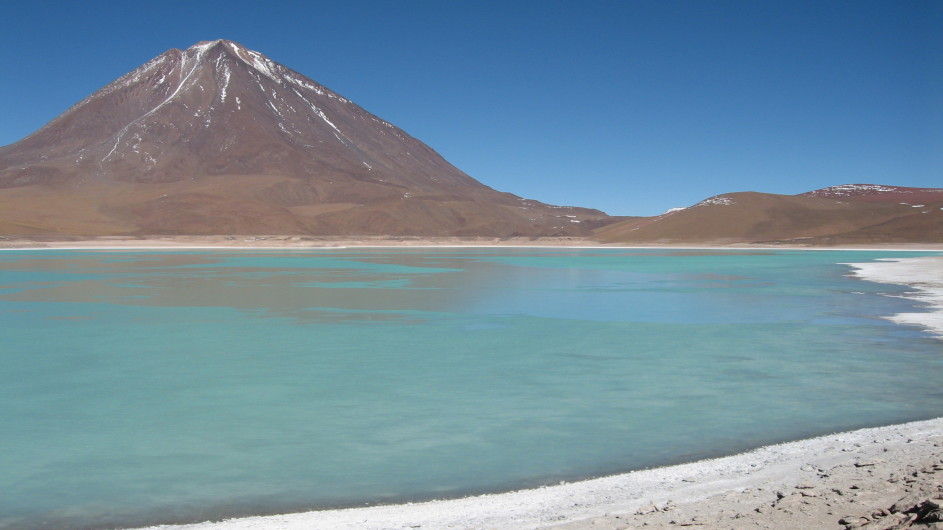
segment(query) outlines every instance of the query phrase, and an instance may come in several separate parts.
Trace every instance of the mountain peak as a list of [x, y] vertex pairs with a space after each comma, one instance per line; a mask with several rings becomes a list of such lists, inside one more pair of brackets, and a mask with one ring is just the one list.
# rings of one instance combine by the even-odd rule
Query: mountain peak
[[247, 65], [278, 84], [293, 80], [296, 84], [300, 83], [300, 75], [292, 75], [293, 71], [273, 61], [263, 54], [249, 49], [234, 41], [223, 39], [208, 41], [201, 41], [180, 52], [190, 59], [195, 59], [199, 61], [214, 60], [219, 61], [219, 56], [212, 55], [211, 51], [217, 49], [240, 60]]
[[[127, 232], [129, 226], [144, 233], [263, 233], [497, 235], [565, 235], [586, 233], [604, 214], [593, 210], [571, 209], [566, 212], [493, 190], [458, 170], [425, 144], [305, 76], [233, 41], [219, 39], [199, 42], [184, 50], [172, 49], [103, 87], [24, 140], [0, 149], [0, 188], [16, 188], [54, 205], [66, 199], [49, 199], [58, 190], [70, 190], [69, 201], [85, 196], [85, 222], [101, 233]], [[27, 221], [16, 221], [32, 230], [52, 230], [49, 219], [60, 219], [55, 227], [77, 224], [37, 202]]]
[[242, 50], [246, 50], [246, 47], [234, 41], [226, 39], [216, 39], [214, 40], [206, 40], [197, 42], [186, 49], [186, 51], [190, 51], [200, 53], [204, 53], [207, 51], [220, 46], [226, 48], [231, 51]]
[[200, 48], [207, 48], [222, 44], [231, 43], [234, 42], [224, 39], [216, 39], [214, 40], [208, 40], [200, 41], [191, 46], [189, 49]]
[[199, 55], [203, 55], [212, 50], [218, 48], [237, 56], [241, 57], [247, 55], [254, 55], [263, 56], [261, 53], [252, 51], [237, 42], [225, 39], [218, 39], [209, 41], [201, 41], [194, 44], [185, 50], [185, 52]]

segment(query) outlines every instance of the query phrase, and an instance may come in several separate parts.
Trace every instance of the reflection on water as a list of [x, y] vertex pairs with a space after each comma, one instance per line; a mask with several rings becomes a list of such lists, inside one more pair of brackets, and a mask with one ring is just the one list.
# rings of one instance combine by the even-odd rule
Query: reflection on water
[[109, 527], [447, 496], [536, 485], [732, 452], [762, 444], [868, 425], [886, 424], [938, 415], [943, 399], [936, 385], [943, 365], [939, 343], [914, 329], [894, 326], [879, 317], [912, 309], [912, 301], [880, 295], [901, 289], [849, 279], [841, 263], [884, 257], [883, 253], [590, 250], [367, 250], [158, 252], [22, 251], [0, 253], [0, 324], [5, 368], [0, 373], [0, 449], [6, 460], [0, 480], [0, 528]]
[[[191, 253], [82, 254], [78, 256], [36, 255], [2, 262], [4, 282], [0, 286], [0, 296], [6, 301], [92, 303], [174, 307], [230, 307], [258, 316], [293, 316], [304, 319], [379, 320], [412, 320], [414, 311], [520, 315], [610, 321], [750, 322], [787, 319], [794, 298], [818, 286], [778, 281], [748, 273], [754, 268], [741, 266], [745, 274], [723, 274], [702, 266], [712, 260], [728, 261], [769, 254], [717, 252], [593, 252], [564, 251], [423, 253], [413, 252], [335, 252]], [[389, 313], [403, 310], [404, 319], [393, 318]], [[572, 260], [579, 255], [582, 265], [574, 268]], [[767, 296], [778, 289], [780, 296], [774, 299]]]

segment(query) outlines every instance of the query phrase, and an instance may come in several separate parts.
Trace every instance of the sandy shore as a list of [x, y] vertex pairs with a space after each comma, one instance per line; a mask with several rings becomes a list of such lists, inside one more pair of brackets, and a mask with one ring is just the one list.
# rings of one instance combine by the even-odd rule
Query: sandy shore
[[345, 236], [167, 236], [135, 237], [115, 236], [88, 238], [18, 238], [12, 237], [0, 238], [0, 249], [35, 248], [78, 249], [172, 249], [233, 248], [240, 249], [299, 248], [400, 247], [500, 246], [505, 247], [543, 247], [606, 246], [590, 240], [574, 237], [535, 238], [437, 237], [404, 236], [400, 237], [370, 236], [349, 237]]
[[29, 249], [33, 248], [64, 249], [179, 249], [230, 248], [262, 249], [267, 248], [336, 248], [359, 247], [569, 247], [592, 248], [681, 248], [685, 249], [706, 248], [756, 249], [761, 248], [818, 250], [856, 249], [860, 250], [943, 251], [943, 244], [936, 243], [918, 244], [879, 244], [825, 247], [812, 247], [800, 245], [784, 245], [766, 246], [747, 243], [734, 243], [726, 242], [687, 244], [682, 243], [639, 245], [604, 244], [590, 239], [577, 237], [546, 237], [538, 238], [522, 237], [500, 238], [481, 237], [363, 236], [276, 236], [159, 236], [137, 237], [124, 236], [80, 237], [22, 237], [0, 236], [0, 249]]
[[[239, 519], [155, 528], [203, 529], [308, 529], [312, 528], [365, 529], [413, 528], [583, 529], [664, 528], [674, 527], [791, 529], [796, 528], [943, 528], [943, 418], [856, 431], [760, 448], [740, 455], [528, 490], [450, 500]], [[910, 285], [916, 290], [908, 295], [926, 302], [936, 311], [891, 317], [902, 323], [924, 326], [943, 336], [943, 257], [893, 259], [871, 264], [854, 264], [856, 275], [870, 281]], [[942, 411], [928, 411], [932, 416]]]

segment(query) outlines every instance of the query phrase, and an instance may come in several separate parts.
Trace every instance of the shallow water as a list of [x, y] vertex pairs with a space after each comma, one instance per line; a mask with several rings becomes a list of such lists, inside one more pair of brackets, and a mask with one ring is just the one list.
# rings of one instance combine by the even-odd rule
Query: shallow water
[[855, 428], [937, 417], [943, 410], [943, 345], [919, 329], [894, 325], [879, 317], [915, 310], [912, 300], [887, 296], [907, 289], [852, 279], [845, 264], [901, 254], [870, 252], [465, 249], [154, 252], [104, 251], [12, 251], [0, 253], [0, 325], [4, 363], [0, 376], [0, 455], [0, 528], [90, 528], [188, 521], [333, 506], [437, 498], [539, 485], [737, 452], [760, 445]]

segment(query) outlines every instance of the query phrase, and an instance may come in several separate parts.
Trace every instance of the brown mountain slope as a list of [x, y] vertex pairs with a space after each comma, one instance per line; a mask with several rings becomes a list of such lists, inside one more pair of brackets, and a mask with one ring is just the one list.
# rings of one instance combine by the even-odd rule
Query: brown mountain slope
[[27, 138], [0, 149], [0, 234], [266, 234], [480, 235], [497, 236], [584, 235], [610, 219], [597, 210], [551, 206], [493, 190], [455, 168], [425, 144], [310, 79], [232, 41], [204, 41], [184, 50], [172, 49], [94, 93]]
[[[940, 242], [941, 220], [938, 208], [931, 204], [919, 209], [912, 205], [886, 201], [842, 200], [805, 194], [793, 196], [746, 192], [715, 196], [691, 207], [652, 217], [633, 219], [612, 224], [598, 229], [595, 236], [600, 241], [610, 243], [748, 243], [780, 241], [793, 243], [832, 244], [843, 242]], [[842, 241], [829, 238], [839, 234], [847, 234]]]
[[855, 230], [810, 238], [802, 243], [821, 245], [885, 243], [943, 243], [943, 200], [911, 208], [912, 212], [879, 224], [863, 227]]

